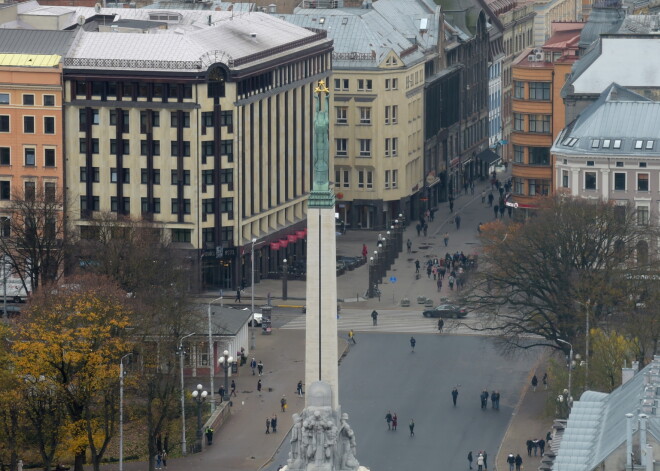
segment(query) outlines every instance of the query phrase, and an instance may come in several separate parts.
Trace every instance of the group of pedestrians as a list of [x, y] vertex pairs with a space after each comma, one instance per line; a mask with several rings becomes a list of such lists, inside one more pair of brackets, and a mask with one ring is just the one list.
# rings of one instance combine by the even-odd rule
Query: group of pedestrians
[[263, 370], [264, 366], [262, 361], [260, 360], [257, 362], [255, 358], [253, 357], [250, 363], [250, 367], [252, 371], [252, 375], [256, 375], [257, 370], [258, 371], [258, 375], [261, 376], [263, 375]]
[[515, 470], [517, 471], [521, 471], [523, 460], [519, 453], [514, 458], [514, 456], [511, 452], [507, 457], [507, 463], [509, 466], [509, 471], [513, 471], [515, 465]]
[[277, 432], [277, 428], [278, 420], [277, 416], [274, 412], [271, 417], [267, 417], [266, 422], [266, 434], [270, 434], [272, 429], [273, 434]]
[[[488, 469], [487, 464], [487, 458], [488, 456], [485, 450], [483, 451], [478, 451], [476, 460], [477, 470], [480, 471], [484, 471]], [[473, 469], [472, 463], [474, 459], [472, 451], [469, 451], [467, 457], [469, 464], [469, 469]]]
[[[387, 421], [388, 430], [393, 431], [397, 431], [398, 421], [398, 417], [396, 412], [393, 413], [389, 410], [385, 416], [386, 423]], [[411, 418], [409, 425], [410, 436], [412, 437], [415, 435], [414, 432], [415, 424], [414, 419]]]
[[[427, 260], [426, 267], [427, 278], [436, 281], [437, 292], [441, 292], [446, 275], [447, 277], [447, 283], [452, 292], [455, 285], [457, 290], [460, 290], [465, 281], [465, 271], [470, 265], [470, 259], [462, 252], [456, 251], [453, 255], [447, 252], [444, 258], [432, 257]], [[419, 274], [420, 265], [419, 260], [415, 261], [416, 273]]]
[[[535, 392], [538, 385], [538, 379], [536, 375], [534, 374], [531, 381], [531, 385], [534, 392]], [[548, 376], [545, 372], [542, 378], [542, 383], [545, 390], [547, 390], [548, 384]]]
[[480, 395], [481, 405], [481, 409], [487, 409], [489, 396], [491, 400], [492, 409], [499, 410], [500, 394], [498, 390], [494, 390], [489, 394], [488, 390], [484, 389]]
[[535, 456], [540, 453], [540, 456], [544, 456], [544, 452], [546, 443], [546, 441], [542, 439], [530, 439], [526, 441], [528, 456]]

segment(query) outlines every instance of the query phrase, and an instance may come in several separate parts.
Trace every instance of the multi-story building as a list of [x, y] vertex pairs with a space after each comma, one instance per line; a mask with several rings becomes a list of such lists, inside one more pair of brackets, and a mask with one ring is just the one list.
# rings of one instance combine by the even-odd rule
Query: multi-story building
[[577, 57], [579, 36], [583, 23], [557, 23], [554, 35], [540, 48], [529, 48], [513, 63], [513, 104], [514, 128], [510, 139], [513, 148], [512, 191], [517, 207], [523, 209], [534, 207], [535, 197], [552, 194], [553, 176], [550, 149], [554, 139], [565, 125], [564, 105], [560, 94], [564, 81]]
[[534, 33], [533, 44], [537, 46], [544, 44], [550, 37], [553, 33], [553, 28], [552, 24], [558, 22], [572, 22], [581, 21], [582, 15], [581, 9], [582, 7], [582, 0], [538, 0], [533, 2], [533, 7], [535, 12], [534, 23]]
[[64, 184], [64, 149], [63, 145], [64, 127], [63, 114], [62, 59], [70, 47], [75, 33], [67, 31], [43, 31], [0, 29], [0, 237], [11, 237], [9, 205], [13, 199], [25, 199], [39, 195], [45, 198], [61, 200]]
[[[657, 125], [660, 118], [660, 102], [650, 100], [616, 84], [610, 84], [598, 99], [581, 112], [579, 116], [560, 133], [552, 149], [555, 160], [555, 187], [560, 192], [565, 192], [573, 196], [611, 201], [622, 211], [634, 210], [639, 224], [660, 223], [660, 130]], [[641, 250], [648, 254], [648, 246], [644, 245]]]
[[[283, 258], [294, 264], [303, 254], [306, 202], [312, 179], [311, 155], [314, 89], [320, 79], [327, 80], [330, 70], [332, 45], [325, 32], [304, 29], [267, 14], [234, 15], [230, 12], [163, 12], [151, 10], [131, 10], [127, 19], [142, 19], [111, 32], [80, 30], [64, 62], [67, 202], [70, 221], [82, 238], [94, 236], [92, 221], [100, 212], [114, 214], [120, 219], [147, 219], [159, 226], [176, 247], [189, 251], [192, 263], [200, 264], [205, 286], [235, 288], [250, 281], [250, 255], [254, 250], [256, 278], [280, 271]], [[103, 9], [103, 15], [121, 19], [125, 10]]]

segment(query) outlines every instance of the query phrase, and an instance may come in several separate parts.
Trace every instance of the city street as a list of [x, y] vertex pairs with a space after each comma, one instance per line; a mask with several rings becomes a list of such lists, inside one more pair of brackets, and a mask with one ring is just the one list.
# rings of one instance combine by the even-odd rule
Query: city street
[[[538, 352], [519, 353], [512, 357], [502, 357], [495, 348], [493, 339], [480, 336], [416, 335], [416, 350], [412, 354], [409, 342], [410, 334], [363, 334], [356, 336], [357, 345], [351, 345], [340, 367], [340, 402], [343, 412], [347, 412], [358, 440], [358, 458], [361, 464], [373, 470], [430, 469], [429, 465], [441, 465], [441, 469], [455, 470], [467, 468], [467, 451], [487, 450], [489, 462], [494, 463], [501, 442], [530, 370], [538, 358]], [[480, 408], [479, 393], [485, 388], [490, 392], [497, 389], [501, 394], [500, 411], [494, 411], [489, 400], [487, 411]], [[285, 464], [289, 445], [286, 441], [271, 465], [264, 469], [275, 471], [280, 464]], [[399, 426], [396, 432], [388, 431], [385, 416], [388, 410], [398, 415]], [[455, 409], [452, 404], [451, 391], [454, 385], [459, 385], [458, 405]], [[415, 422], [415, 438], [410, 437], [408, 425], [412, 418]]]

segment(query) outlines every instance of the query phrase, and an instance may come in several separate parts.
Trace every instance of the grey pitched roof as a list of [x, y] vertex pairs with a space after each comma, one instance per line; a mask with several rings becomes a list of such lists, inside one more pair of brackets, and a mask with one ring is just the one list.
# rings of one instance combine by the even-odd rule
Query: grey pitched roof
[[654, 14], [656, 15], [630, 15], [626, 16], [617, 32], [620, 34], [656, 34], [660, 29], [660, 15]]
[[69, 49], [75, 36], [75, 31], [28, 30], [0, 29], [0, 53], [58, 55], [64, 56]]
[[649, 432], [657, 441], [660, 437], [660, 418], [654, 410], [650, 412], [642, 407], [642, 400], [650, 394], [655, 401], [658, 387], [658, 373], [660, 369], [660, 357], [656, 356], [652, 362], [627, 382], [609, 394], [587, 391], [574, 404], [552, 469], [556, 471], [592, 471], [626, 441], [626, 413], [632, 413], [636, 416], [644, 411], [648, 416], [647, 428]]
[[580, 35], [579, 48], [586, 49], [603, 34], [617, 31], [624, 20], [625, 14], [622, 8], [602, 7], [594, 5], [587, 21]]
[[[212, 335], [217, 336], [235, 336], [245, 324], [249, 322], [251, 315], [249, 308], [241, 309], [237, 309], [230, 307], [221, 307], [218, 305], [213, 305], [212, 310], [211, 322], [212, 326]], [[198, 335], [208, 336], [208, 323], [207, 304], [199, 305], [199, 316], [194, 329]]]
[[[572, 154], [615, 155], [633, 155], [660, 156], [660, 129], [657, 125], [660, 120], [660, 102], [652, 101], [625, 88], [613, 83], [567, 127], [560, 133], [551, 151], [568, 155]], [[611, 143], [607, 149], [599, 145], [594, 148], [592, 140], [599, 140], [608, 139], [612, 141], [618, 139], [622, 140], [620, 149], [615, 149]], [[638, 139], [644, 141], [644, 148], [635, 150], [635, 143]], [[652, 149], [647, 149], [645, 144], [649, 141], [654, 141]], [[570, 141], [577, 138], [576, 142]]]

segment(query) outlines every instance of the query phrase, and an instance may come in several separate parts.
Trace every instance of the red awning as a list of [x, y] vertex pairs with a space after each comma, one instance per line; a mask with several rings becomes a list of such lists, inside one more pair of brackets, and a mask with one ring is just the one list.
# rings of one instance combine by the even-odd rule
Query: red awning
[[280, 247], [285, 248], [288, 246], [289, 241], [286, 239], [282, 239], [278, 242], [280, 246]]
[[278, 242], [271, 242], [270, 245], [271, 250], [279, 250], [280, 248], [280, 243]]
[[296, 235], [298, 239], [304, 239], [306, 235], [306, 231], [302, 230], [298, 230], [297, 232], [296, 230]]
[[292, 235], [287, 235], [287, 238], [288, 242], [293, 243], [295, 243], [298, 239], [297, 235], [295, 234], [290, 234]]

